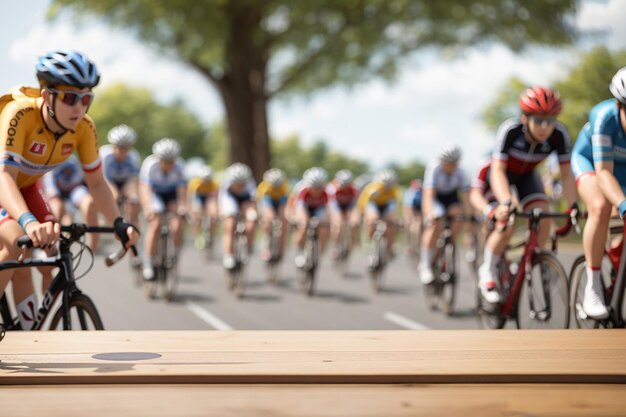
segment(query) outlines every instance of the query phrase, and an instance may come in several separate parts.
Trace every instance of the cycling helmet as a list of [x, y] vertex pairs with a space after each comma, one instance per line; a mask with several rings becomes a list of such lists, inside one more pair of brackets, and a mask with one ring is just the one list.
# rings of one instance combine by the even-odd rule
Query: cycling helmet
[[385, 169], [381, 171], [376, 175], [376, 180], [382, 183], [384, 187], [389, 188], [395, 186], [397, 182], [397, 178], [396, 174], [393, 170], [389, 169]]
[[246, 165], [238, 162], [231, 165], [227, 170], [226, 175], [229, 180], [234, 183], [244, 183], [248, 181], [252, 177], [252, 173], [250, 168]]
[[137, 139], [137, 135], [136, 131], [132, 128], [124, 124], [122, 124], [112, 128], [108, 133], [107, 140], [108, 138], [109, 143], [122, 147], [129, 147], [133, 146]]
[[439, 154], [439, 161], [446, 163], [456, 163], [460, 160], [462, 155], [462, 151], [460, 147], [456, 145], [448, 145], [443, 147]]
[[66, 52], [58, 51], [52, 51], [40, 57], [36, 66], [36, 73], [38, 78], [42, 84], [51, 85], [64, 85], [82, 88], [92, 88], [98, 84], [100, 76], [96, 67], [85, 55], [75, 51]]
[[528, 114], [538, 114], [550, 116], [556, 116], [561, 112], [562, 104], [559, 93], [549, 88], [537, 87], [533, 87], [525, 90], [520, 96], [519, 101], [519, 105], [523, 113]]
[[167, 138], [163, 138], [152, 145], [152, 151], [159, 159], [164, 160], [172, 160], [176, 159], [179, 155], [180, 151], [180, 146], [175, 139]]
[[271, 168], [264, 173], [263, 180], [268, 183], [272, 185], [273, 187], [277, 187], [284, 183], [285, 179], [285, 175], [283, 171], [277, 168]]
[[616, 73], [612, 79], [610, 86], [610, 90], [614, 97], [623, 104], [626, 105], [626, 67], [623, 67]]
[[349, 185], [353, 182], [353, 175], [351, 171], [347, 169], [343, 169], [338, 171], [335, 175], [335, 179], [337, 183], [337, 185], [341, 188], [345, 187]]
[[322, 187], [326, 185], [328, 179], [328, 175], [326, 170], [320, 167], [314, 167], [305, 171], [303, 175], [303, 179], [305, 183], [310, 187]]
[[213, 170], [211, 166], [206, 165], [202, 167], [201, 167], [199, 171], [199, 177], [203, 179], [204, 181], [208, 181], [212, 179], [213, 175]]

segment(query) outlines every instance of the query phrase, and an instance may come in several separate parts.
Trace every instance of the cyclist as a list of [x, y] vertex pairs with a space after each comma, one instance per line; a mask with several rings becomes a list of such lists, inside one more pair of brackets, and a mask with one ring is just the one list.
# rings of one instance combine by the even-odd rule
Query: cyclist
[[[397, 202], [399, 198], [399, 190], [397, 186], [397, 177], [395, 171], [388, 169], [383, 169], [377, 173], [373, 181], [366, 185], [360, 194], [357, 202], [357, 206], [362, 214], [367, 228], [367, 237], [371, 240], [374, 234], [378, 220], [384, 220], [387, 224], [385, 235], [387, 242], [386, 252], [392, 257], [395, 232], [396, 214]], [[374, 258], [369, 256], [368, 261], [369, 267], [374, 267]]]
[[336, 172], [334, 178], [328, 185], [326, 189], [329, 199], [331, 230], [332, 239], [335, 244], [335, 248], [331, 253], [331, 258], [336, 259], [339, 253], [338, 248], [340, 245], [342, 227], [350, 227], [350, 244], [348, 249], [351, 249], [357, 239], [359, 219], [357, 210], [355, 210], [358, 192], [353, 183], [353, 173], [347, 169], [343, 169]]
[[[520, 208], [526, 211], [536, 208], [548, 211], [548, 199], [544, 191], [543, 185], [535, 167], [551, 153], [557, 152], [565, 196], [570, 206], [576, 203], [576, 191], [573, 177], [570, 167], [570, 141], [565, 127], [555, 121], [561, 110], [562, 103], [558, 93], [549, 88], [534, 87], [526, 89], [520, 96], [519, 103], [522, 113], [519, 119], [510, 119], [500, 126], [489, 172], [489, 183], [497, 201], [496, 215], [499, 219], [510, 215], [514, 205], [514, 195]], [[484, 261], [479, 270], [479, 285], [482, 296], [488, 303], [496, 303], [500, 301], [500, 295], [497, 288], [495, 268], [513, 232], [513, 228], [508, 228], [504, 233], [492, 233], [487, 240], [484, 251]], [[541, 219], [538, 239], [541, 246], [545, 244], [550, 231], [550, 219]]]
[[252, 253], [256, 223], [258, 216], [256, 205], [256, 185], [249, 167], [242, 163], [234, 163], [226, 169], [226, 178], [221, 184], [218, 196], [219, 213], [222, 218], [222, 226], [223, 264], [224, 268], [230, 270], [236, 266], [236, 261], [233, 255], [233, 239], [238, 215], [241, 214], [246, 221], [246, 232], [248, 240], [249, 252]]
[[211, 241], [215, 235], [218, 217], [217, 197], [219, 186], [213, 177], [213, 171], [212, 167], [206, 165], [199, 168], [197, 175], [190, 179], [188, 185], [188, 192], [191, 203], [191, 213], [193, 218], [194, 242], [195, 249], [201, 250], [205, 248], [207, 244], [202, 227], [203, 223], [203, 219], [208, 219], [208, 231]]
[[148, 223], [148, 229], [145, 236], [144, 249], [143, 276], [145, 280], [153, 280], [155, 276], [153, 265], [153, 261], [157, 248], [157, 238], [161, 223], [162, 213], [173, 213], [177, 215], [171, 217], [170, 229], [173, 236], [176, 255], [180, 251], [183, 241], [183, 235], [182, 218], [187, 212], [186, 182], [183, 171], [183, 161], [179, 158], [180, 146], [176, 140], [171, 138], [162, 138], [152, 145], [152, 154], [145, 159], [140, 169], [140, 196], [145, 218]]
[[119, 201], [121, 196], [125, 197], [126, 203], [124, 207], [125, 213], [134, 224], [138, 221], [138, 214], [140, 209], [139, 198], [139, 183], [138, 179], [141, 163], [141, 159], [138, 151], [132, 147], [137, 139], [137, 134], [134, 129], [124, 124], [121, 124], [111, 129], [108, 133], [107, 137], [109, 144], [105, 145], [100, 148], [100, 153], [102, 160], [104, 174], [111, 187], [115, 200]]
[[[261, 258], [265, 261], [269, 261], [271, 257], [269, 245], [271, 238], [273, 220], [278, 218], [284, 226], [285, 222], [285, 208], [288, 198], [289, 189], [284, 172], [280, 169], [276, 168], [271, 168], [264, 173], [263, 180], [257, 188], [257, 197], [262, 209], [263, 226], [267, 237], [268, 246], [261, 251]], [[284, 252], [285, 242], [285, 227], [280, 228], [279, 260]]]
[[[110, 190], [102, 174], [94, 122], [86, 113], [94, 97], [92, 90], [99, 82], [99, 74], [97, 68], [86, 56], [77, 52], [49, 52], [37, 60], [36, 72], [40, 88], [21, 87], [0, 98], [0, 190], [0, 262], [19, 259], [21, 251], [16, 244], [17, 239], [25, 233], [30, 237], [36, 247], [50, 247], [59, 239], [60, 225], [55, 222], [44, 197], [38, 179], [67, 159], [73, 152], [77, 151], [89, 190], [99, 203], [99, 209], [107, 220], [115, 224], [118, 236], [128, 247], [139, 239], [138, 231], [121, 218]], [[10, 278], [14, 276], [14, 299], [23, 329], [30, 329], [34, 321], [34, 308], [37, 304], [29, 269], [21, 268], [18, 273], [11, 270], [0, 272], [0, 291], [4, 290]]]
[[[67, 224], [71, 223], [71, 217], [67, 216], [67, 211], [72, 212], [77, 209], [81, 212], [83, 218], [86, 223], [93, 226], [97, 226], [98, 222], [96, 205], [92, 196], [89, 192], [85, 183], [85, 177], [80, 163], [76, 157], [72, 155], [65, 161], [54, 169], [45, 174], [43, 178], [44, 189], [49, 200], [52, 215], [62, 223]], [[90, 247], [94, 252], [97, 251], [99, 240], [97, 232], [90, 235]], [[70, 210], [66, 210], [66, 203], [70, 203]]]
[[588, 212], [588, 217], [583, 234], [583, 245], [585, 254], [587, 281], [583, 297], [583, 309], [587, 315], [595, 319], [602, 319], [608, 317], [609, 313], [605, 303], [601, 272], [601, 263], [603, 258], [612, 206], [616, 206], [622, 219], [626, 210], [626, 66], [615, 74], [610, 85], [610, 90], [614, 98], [603, 101], [593, 107], [589, 115], [589, 120], [580, 132], [574, 147], [572, 157], [572, 168], [575, 175], [579, 193], [586, 205]]
[[469, 201], [472, 207], [476, 212], [481, 213], [485, 220], [490, 220], [494, 219], [495, 214], [498, 203], [489, 185], [489, 172], [491, 165], [491, 158], [486, 158], [480, 162], [478, 167], [475, 172], [471, 182], [471, 186], [469, 194]]
[[[436, 241], [444, 226], [441, 217], [446, 215], [455, 216], [464, 215], [470, 213], [468, 198], [469, 184], [465, 175], [459, 165], [462, 154], [460, 147], [452, 144], [441, 149], [437, 161], [430, 164], [426, 169], [424, 179], [424, 190], [422, 200], [422, 209], [424, 220], [424, 229], [422, 235], [419, 270], [419, 274], [422, 284], [427, 285], [432, 283], [434, 279], [432, 265]], [[460, 222], [454, 221], [452, 225], [452, 232], [453, 238], [457, 235], [461, 226]]]
[[[314, 217], [321, 221], [327, 221], [327, 215], [328, 195], [326, 192], [328, 177], [326, 170], [320, 167], [312, 167], [304, 172], [300, 187], [294, 187], [294, 191], [297, 193], [295, 197], [295, 220], [297, 227], [294, 235], [294, 239], [298, 249], [298, 254], [295, 259], [295, 267], [302, 268], [306, 262], [303, 252], [306, 234], [306, 229], [310, 219]], [[320, 254], [323, 253], [328, 237], [328, 230], [325, 228], [319, 228], [318, 233], [320, 248]]]
[[[416, 178], [411, 181], [404, 193], [403, 200], [403, 216], [407, 238], [407, 242], [417, 242], [420, 238], [422, 231], [422, 211], [421, 207], [422, 203], [422, 181]], [[408, 244], [407, 249], [410, 255], [418, 255], [413, 252], [414, 245]]]

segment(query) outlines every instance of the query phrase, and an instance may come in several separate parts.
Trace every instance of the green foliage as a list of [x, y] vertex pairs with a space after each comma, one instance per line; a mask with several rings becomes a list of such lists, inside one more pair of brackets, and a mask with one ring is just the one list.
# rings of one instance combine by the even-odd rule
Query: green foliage
[[280, 168], [284, 170], [289, 178], [300, 178], [305, 170], [314, 166], [319, 166], [325, 168], [331, 176], [340, 169], [351, 169], [355, 175], [360, 175], [368, 170], [368, 165], [364, 162], [344, 155], [338, 152], [329, 150], [327, 146], [322, 142], [317, 142], [309, 147], [304, 147], [297, 136], [292, 136], [282, 140], [277, 140], [272, 142], [272, 157], [271, 166]]
[[[603, 46], [599, 46], [583, 54], [577, 64], [571, 68], [567, 76], [563, 79], [555, 82], [554, 86], [559, 92], [563, 101], [563, 110], [558, 120], [565, 125], [569, 132], [572, 142], [576, 140], [578, 133], [587, 121], [589, 112], [593, 106], [601, 101], [612, 97], [609, 88], [610, 81], [619, 68], [623, 67], [626, 62], [626, 51], [620, 51], [613, 53]], [[488, 127], [495, 130], [506, 118], [520, 114], [517, 100], [519, 95], [525, 87], [534, 84], [513, 77], [500, 91], [497, 97], [483, 112], [483, 120]]]
[[137, 148], [144, 158], [151, 153], [152, 144], [160, 138], [169, 137], [177, 139], [181, 145], [183, 157], [200, 156], [206, 157], [208, 153], [208, 131], [197, 117], [184, 107], [180, 101], [167, 105], [163, 105], [157, 102], [149, 90], [141, 88], [134, 88], [121, 84], [116, 84], [105, 90], [96, 90], [97, 97], [89, 112], [96, 122], [101, 145], [105, 143], [108, 131], [113, 127], [122, 123], [126, 124], [134, 128], [138, 134]]
[[412, 51], [426, 47], [448, 47], [456, 51], [482, 42], [497, 41], [517, 50], [533, 44], [561, 45], [570, 42], [576, 35], [569, 18], [577, 11], [577, 0], [547, 0], [530, 2], [521, 0], [451, 0], [443, 1], [421, 0], [320, 0], [312, 1], [278, 0], [53, 0], [48, 15], [53, 17], [68, 8], [80, 15], [97, 16], [118, 27], [132, 30], [143, 41], [189, 64], [215, 83], [224, 81], [241, 67], [249, 66], [261, 71], [268, 96], [281, 92], [309, 92], [319, 88], [339, 84], [351, 85], [368, 80], [373, 76], [393, 79], [398, 69], [398, 63]]
[[398, 183], [401, 185], [406, 186], [414, 179], [418, 178], [423, 179], [425, 168], [424, 164], [419, 161], [415, 160], [407, 163], [403, 165], [397, 164], [392, 164], [388, 165], [388, 168], [393, 169], [396, 173], [398, 177]]

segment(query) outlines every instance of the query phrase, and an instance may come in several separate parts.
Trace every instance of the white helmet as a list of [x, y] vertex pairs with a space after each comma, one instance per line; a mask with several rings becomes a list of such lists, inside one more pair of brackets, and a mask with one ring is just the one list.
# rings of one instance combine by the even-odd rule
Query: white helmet
[[242, 163], [237, 162], [228, 167], [226, 172], [226, 176], [228, 180], [234, 183], [245, 183], [251, 178], [252, 174], [251, 169], [246, 165]]
[[353, 175], [351, 171], [347, 169], [343, 169], [338, 171], [335, 175], [335, 180], [336, 180], [339, 187], [341, 188], [345, 187], [349, 185], [353, 182]]
[[112, 128], [108, 133], [107, 138], [109, 143], [122, 147], [130, 147], [134, 145], [137, 139], [137, 135], [136, 131], [132, 128], [124, 124], [122, 124]]
[[616, 73], [612, 79], [610, 86], [610, 90], [614, 97], [623, 104], [626, 105], [626, 67], [623, 67]]
[[208, 181], [212, 179], [213, 175], [213, 170], [211, 166], [206, 165], [202, 167], [201, 167], [199, 171], [199, 177], [203, 179], [204, 181]]
[[264, 173], [263, 180], [268, 183], [272, 185], [273, 187], [277, 187], [284, 183], [285, 179], [285, 175], [283, 171], [277, 168], [271, 168]]
[[310, 187], [322, 187], [326, 185], [328, 179], [328, 175], [325, 169], [318, 167], [314, 167], [305, 171], [303, 175], [303, 179], [305, 183]]
[[456, 145], [448, 145], [443, 147], [439, 154], [439, 161], [446, 163], [458, 163], [462, 155], [462, 151], [460, 147]]
[[389, 188], [395, 186], [397, 182], [397, 178], [396, 174], [393, 170], [389, 169], [385, 169], [379, 172], [378, 172], [376, 176], [376, 180], [382, 183], [384, 187]]
[[153, 144], [152, 148], [152, 152], [161, 160], [174, 160], [179, 156], [180, 152], [180, 146], [175, 139], [167, 138], [163, 138]]

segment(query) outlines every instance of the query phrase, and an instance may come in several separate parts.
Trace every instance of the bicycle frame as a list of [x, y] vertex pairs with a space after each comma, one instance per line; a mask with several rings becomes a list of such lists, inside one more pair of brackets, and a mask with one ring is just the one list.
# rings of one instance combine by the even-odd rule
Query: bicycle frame
[[[610, 309], [608, 321], [614, 328], [622, 328], [626, 327], [626, 323], [622, 313], [624, 293], [626, 285], [626, 259], [625, 252], [622, 248], [622, 250], [617, 277], [613, 290], [611, 294], [611, 299], [609, 305]], [[626, 221], [624, 221], [623, 232], [623, 238], [626, 238]]]

